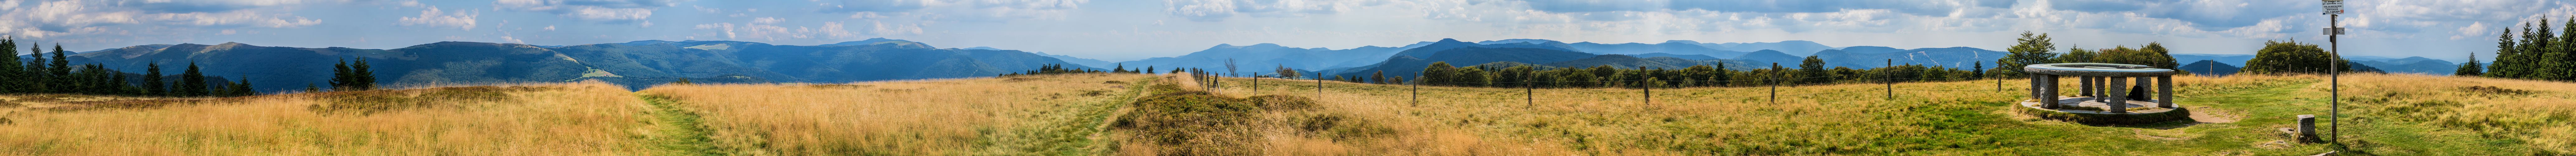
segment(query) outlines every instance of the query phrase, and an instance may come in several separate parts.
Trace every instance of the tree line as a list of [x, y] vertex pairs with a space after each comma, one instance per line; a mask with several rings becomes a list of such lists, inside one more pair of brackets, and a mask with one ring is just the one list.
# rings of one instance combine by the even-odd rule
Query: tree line
[[2068, 48], [2068, 52], [2062, 53], [2054, 52], [2057, 48], [2048, 34], [2024, 31], [2016, 40], [2016, 44], [2006, 49], [2009, 54], [1997, 60], [1999, 66], [1995, 68], [1998, 76], [2006, 76], [2027, 75], [2019, 70], [2026, 66], [2036, 64], [2065, 63], [2104, 63], [2142, 65], [2158, 68], [2184, 71], [2176, 59], [2172, 57], [2168, 48], [2159, 42], [2150, 42], [2134, 49], [2125, 45], [2101, 49], [2085, 49], [2080, 46], [2075, 46]]
[[[1315, 77], [1319, 79], [1357, 83], [1402, 84], [1414, 83], [1429, 86], [1526, 88], [1634, 88], [1647, 87], [1670, 88], [1701, 87], [1732, 87], [1782, 85], [1802, 85], [1846, 83], [1914, 82], [1974, 80], [1982, 78], [1985, 72], [1981, 69], [1959, 69], [1933, 66], [1907, 65], [1873, 69], [1856, 69], [1845, 67], [1824, 68], [1823, 60], [1811, 57], [1796, 68], [1784, 68], [1777, 66], [1768, 69], [1736, 70], [1727, 69], [1724, 65], [1701, 65], [1675, 69], [1649, 68], [1622, 68], [1606, 65], [1587, 67], [1550, 67], [1527, 64], [1503, 63], [1460, 67], [1444, 62], [1432, 62], [1418, 76], [1386, 75], [1384, 71], [1376, 71], [1367, 76], [1345, 76]], [[1284, 78], [1298, 78], [1300, 72], [1283, 68], [1275, 75]]]
[[[1018, 73], [1010, 73], [1000, 74], [996, 76], [1038, 75], [1061, 74], [1088, 73], [1123, 73], [1146, 74], [1153, 74], [1154, 67], [1150, 66], [1140, 69], [1129, 69], [1123, 66], [1123, 63], [1118, 64], [1109, 71], [1104, 71], [1089, 69], [1067, 68], [1060, 64], [1046, 64], [1042, 65], [1037, 69], [1029, 70]], [[1174, 72], [1179, 72], [1177, 68]]]
[[[2480, 68], [2480, 64], [2474, 61], [2474, 55], [2471, 63], [2463, 64], [2460, 72], [2455, 74], [2461, 76], [2482, 76], [2496, 78], [2565, 81], [2576, 81], [2576, 29], [2561, 30], [2552, 28], [2548, 18], [2541, 18], [2534, 22], [2526, 22], [2518, 35], [2510, 26], [2499, 32], [2495, 62], [2483, 65], [2484, 71], [2471, 70]], [[2570, 17], [2562, 26], [2576, 28], [2576, 17]]]
[[[259, 95], [263, 93], [254, 90], [247, 77], [237, 77], [235, 82], [224, 82], [209, 79], [195, 62], [190, 63], [177, 75], [166, 75], [159, 63], [148, 63], [142, 74], [107, 68], [104, 64], [71, 65], [66, 51], [58, 43], [50, 53], [38, 44], [29, 44], [29, 58], [20, 58], [16, 49], [20, 46], [15, 38], [0, 38], [0, 47], [7, 57], [0, 57], [0, 87], [0, 94], [73, 94], [180, 97], [227, 97]], [[375, 79], [361, 58], [354, 67], [344, 61], [337, 69], [331, 84], [337, 90], [364, 90], [373, 89]]]

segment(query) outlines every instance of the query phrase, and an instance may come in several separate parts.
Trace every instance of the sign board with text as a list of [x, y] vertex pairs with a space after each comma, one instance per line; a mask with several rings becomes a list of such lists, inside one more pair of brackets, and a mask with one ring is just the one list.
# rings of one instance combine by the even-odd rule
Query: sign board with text
[[2333, 15], [2337, 15], [2345, 13], [2344, 6], [2344, 0], [2323, 0], [2324, 14]]

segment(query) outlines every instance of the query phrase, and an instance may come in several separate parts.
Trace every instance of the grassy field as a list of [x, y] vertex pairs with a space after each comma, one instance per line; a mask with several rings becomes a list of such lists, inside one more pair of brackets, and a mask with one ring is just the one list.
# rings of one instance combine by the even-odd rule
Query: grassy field
[[259, 153], [285, 155], [645, 155], [644, 144], [632, 138], [643, 108], [630, 93], [612, 84], [584, 83], [519, 86], [455, 87], [442, 88], [294, 94], [212, 99], [165, 99], [64, 95], [35, 95], [7, 96], [6, 118], [13, 123], [0, 126], [0, 155], [223, 155]]
[[[1780, 97], [1776, 103], [1764, 98], [1641, 101], [1641, 90], [1539, 89], [1533, 105], [1519, 89], [1423, 87], [1421, 103], [1414, 103], [1411, 89], [1353, 89], [1349, 88], [1407, 88], [1403, 86], [1326, 82], [1319, 105], [1326, 109], [1352, 112], [1368, 118], [1428, 129], [1465, 131], [1476, 138], [1534, 144], [1545, 148], [1531, 150], [1599, 155], [1770, 154], [1893, 154], [2198, 155], [2305, 155], [2340, 149], [2345, 154], [2384, 155], [2526, 155], [2576, 152], [2570, 144], [2576, 106], [2568, 83], [2413, 75], [2354, 75], [2345, 77], [2344, 147], [2290, 142], [2290, 136], [2277, 129], [2294, 127], [2294, 114], [2328, 114], [2325, 76], [2288, 76], [2177, 77], [2178, 103], [2195, 111], [2194, 121], [2139, 125], [2088, 125], [2040, 119], [2007, 111], [2009, 102], [2019, 101], [2028, 85], [2019, 80], [2001, 82], [2001, 88], [2012, 91], [1919, 91], [1915, 90], [1995, 90], [1999, 82], [1985, 81], [1895, 84], [1892, 98], [1881, 83], [1781, 87], [1779, 95], [1828, 94]], [[1257, 94], [1249, 81], [1226, 81], [1218, 91], [1228, 95], [1283, 95], [1314, 96], [1315, 81], [1264, 80]], [[1656, 89], [1654, 99], [1701, 99], [1770, 95], [1769, 88], [1705, 88], [1701, 89]]]
[[2036, 118], [2011, 111], [2028, 86], [2018, 80], [1894, 84], [1892, 98], [1885, 84], [1781, 86], [1775, 103], [1768, 87], [1654, 89], [1652, 104], [1636, 89], [1537, 89], [1533, 101], [1518, 88], [1422, 87], [1418, 103], [1410, 86], [1325, 82], [1322, 96], [1312, 80], [1262, 79], [1257, 86], [1240, 77], [1206, 85], [1186, 76], [1123, 74], [1067, 74], [1005, 77], [824, 84], [734, 84], [666, 85], [635, 92], [597, 82], [270, 95], [235, 98], [154, 98], [65, 95], [0, 95], [0, 151], [0, 155], [208, 155], [254, 153], [289, 155], [1323, 155], [2285, 155], [2307, 155], [2333, 151], [2354, 155], [2567, 155], [2576, 151], [2576, 105], [2575, 83], [2411, 75], [2350, 75], [2343, 77], [2342, 146], [2296, 142], [2278, 129], [2293, 127], [2295, 114], [2327, 115], [2328, 84], [2322, 76], [2177, 77], [2178, 103], [2193, 110], [2192, 121], [2134, 125], [2090, 125]]

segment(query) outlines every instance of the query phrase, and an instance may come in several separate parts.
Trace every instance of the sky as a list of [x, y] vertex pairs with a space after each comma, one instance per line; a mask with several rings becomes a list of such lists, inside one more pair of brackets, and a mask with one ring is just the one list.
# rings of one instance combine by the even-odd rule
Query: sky
[[[1619, 43], [1688, 40], [1713, 43], [1806, 40], [1833, 46], [1884, 46], [1900, 48], [1971, 47], [2003, 51], [2022, 31], [2050, 34], [2061, 51], [2078, 46], [2090, 49], [2161, 42], [2177, 53], [2251, 54], [2266, 40], [2327, 41], [2319, 31], [2330, 23], [2317, 0], [429, 0], [0, 0], [0, 34], [31, 42], [83, 51], [152, 44], [237, 42], [265, 46], [389, 49], [445, 41], [572, 45], [650, 40], [733, 40], [789, 45], [816, 45], [876, 38], [913, 40], [945, 48], [992, 47], [1116, 61], [1181, 55], [1221, 44], [1247, 45], [1269, 42], [1294, 47], [1344, 49], [1365, 46], [1397, 46], [1446, 38], [1473, 41], [1527, 38], [1577, 42]], [[2340, 23], [2351, 30], [2340, 47], [2347, 56], [2422, 57], [2460, 61], [2469, 55], [2492, 56], [2500, 30], [2547, 17], [2563, 23], [2576, 15], [2576, 0], [2350, 0]]]

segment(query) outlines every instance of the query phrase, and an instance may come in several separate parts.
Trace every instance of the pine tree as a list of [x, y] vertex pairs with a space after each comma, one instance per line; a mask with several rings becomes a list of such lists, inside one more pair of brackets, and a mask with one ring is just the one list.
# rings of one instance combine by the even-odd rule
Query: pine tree
[[1143, 70], [1139, 72], [1143, 72], [1146, 74], [1155, 74], [1155, 72], [1157, 72], [1153, 66], [1148, 66]]
[[2528, 45], [2537, 45], [2526, 47], [2527, 53], [2536, 55], [2526, 57], [2532, 57], [2528, 59], [2531, 66], [2524, 67], [2530, 69], [2529, 77], [2526, 79], [2549, 80], [2562, 80], [2567, 78], [2565, 71], [2560, 67], [2561, 61], [2557, 59], [2566, 55], [2562, 49], [2568, 47], [2561, 43], [2563, 39], [2557, 38], [2552, 32], [2561, 32], [2555, 29], [2550, 25], [2549, 18], [2543, 16], [2537, 24], [2539, 27], [2534, 33], [2536, 39], [2531, 41]]
[[2516, 56], [2517, 63], [2516, 70], [2515, 79], [2532, 79], [2540, 77], [2545, 74], [2538, 68], [2547, 67], [2541, 65], [2540, 55], [2546, 55], [2538, 50], [2549, 46], [2537, 41], [2544, 40], [2539, 36], [2544, 36], [2548, 33], [2537, 30], [2546, 30], [2546, 24], [2539, 24], [2543, 28], [2536, 30], [2532, 29], [2532, 23], [2526, 23], [2521, 42], [2516, 49], [2520, 55]]
[[2454, 76], [2480, 76], [2485, 68], [2481, 67], [2481, 64], [2474, 54], [2475, 53], [2470, 53], [2470, 56], [2468, 62], [2461, 64], [2461, 65], [2454, 74]]
[[26, 84], [24, 79], [31, 76], [22, 73], [24, 69], [18, 57], [18, 52], [15, 51], [17, 43], [13, 37], [0, 37], [0, 54], [6, 57], [0, 57], [0, 86], [12, 86], [10, 87], [0, 87], [0, 93], [25, 93], [27, 89], [31, 88], [32, 84]]
[[1707, 79], [1713, 82], [1713, 83], [1709, 85], [1715, 86], [1726, 86], [1731, 85], [1732, 77], [1732, 71], [1726, 68], [1724, 62], [1718, 62], [1715, 67], [1711, 67], [1715, 70], [1711, 73], [1712, 78]]
[[2518, 55], [2518, 45], [2513, 38], [2514, 33], [2510, 27], [2502, 29], [2499, 34], [2498, 47], [2495, 63], [2489, 65], [2487, 73], [2482, 73], [2481, 76], [2496, 78], [2516, 78], [2512, 75], [2518, 74], [2515, 66], [2520, 65], [2518, 61], [2514, 59]]
[[349, 91], [355, 88], [355, 72], [350, 67], [345, 59], [344, 59], [333, 65], [333, 77], [327, 82], [332, 86], [334, 91]]
[[50, 81], [56, 86], [65, 86], [63, 87], [54, 87], [56, 93], [69, 93], [76, 92], [77, 87], [76, 82], [71, 75], [72, 68], [67, 60], [66, 51], [62, 48], [60, 43], [56, 43], [53, 53], [49, 70], [49, 74], [54, 75]]
[[1126, 73], [1129, 71], [1124, 68], [1123, 63], [1119, 63], [1113, 68], [1113, 72], [1116, 73]]
[[210, 93], [206, 79], [198, 66], [194, 62], [190, 62], [186, 70], [181, 73], [179, 85], [175, 86], [176, 90], [174, 96], [192, 97], [197, 96], [208, 96]]
[[239, 82], [232, 84], [227, 92], [232, 93], [228, 96], [251, 96], [261, 94], [252, 88], [252, 84], [248, 81], [246, 76], [243, 77], [239, 78]]
[[[2541, 60], [2545, 62], [2540, 64], [2545, 66], [2541, 67], [2548, 77], [2543, 78], [2543, 80], [2576, 81], [2576, 16], [2570, 16], [2558, 31], [2560, 35], [2552, 40], [2551, 47], [2547, 48], [2548, 53], [2543, 55]], [[2542, 21], [2546, 22], [2545, 17]]]
[[2006, 50], [2010, 53], [2007, 56], [1998, 60], [1999, 75], [2022, 75], [2023, 73], [2018, 70], [2010, 70], [2029, 65], [2036, 64], [2056, 63], [2051, 60], [2053, 60], [2055, 47], [2048, 35], [2043, 33], [2034, 35], [2033, 32], [2025, 31], [2020, 38], [2015, 39], [2017, 43]]
[[23, 77], [20, 78], [20, 83], [31, 87], [25, 88], [22, 93], [53, 93], [53, 87], [58, 87], [49, 82], [52, 76], [49, 71], [51, 67], [48, 66], [48, 62], [43, 55], [41, 44], [32, 44], [29, 47], [29, 57], [34, 59], [26, 62], [27, 66], [19, 72]]
[[152, 96], [169, 96], [170, 94], [168, 89], [163, 81], [163, 75], [157, 63], [147, 64], [147, 72], [144, 76], [144, 84], [142, 85], [145, 91], [144, 94]]
[[372, 72], [372, 68], [366, 59], [362, 57], [354, 60], [355, 62], [350, 65], [352, 79], [350, 81], [352, 88], [349, 89], [360, 90], [374, 90], [377, 86], [377, 79]]
[[304, 92], [310, 93], [313, 92], [320, 92], [320, 88], [319, 88], [315, 85], [316, 84], [308, 83], [308, 87], [304, 89]]
[[1979, 62], [1972, 63], [1972, 71], [1971, 78], [1976, 78], [1978, 79], [1987, 78], [1985, 69], [1983, 65], [1982, 61], [1977, 61]]

